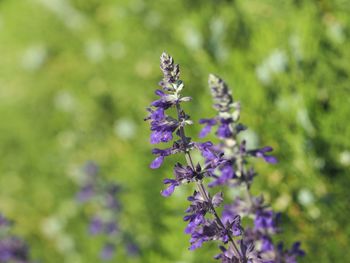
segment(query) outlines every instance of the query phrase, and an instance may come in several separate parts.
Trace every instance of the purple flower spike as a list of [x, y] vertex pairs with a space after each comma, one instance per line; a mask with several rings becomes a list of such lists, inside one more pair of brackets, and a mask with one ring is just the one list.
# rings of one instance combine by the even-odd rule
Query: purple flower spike
[[[101, 249], [100, 256], [103, 260], [109, 260], [114, 256], [117, 245], [124, 245], [126, 250], [128, 245], [132, 240], [129, 239], [130, 234], [122, 226], [118, 221], [121, 217], [123, 208], [119, 199], [119, 195], [123, 190], [122, 186], [113, 182], [106, 181], [103, 177], [100, 177], [95, 174], [92, 179], [90, 171], [85, 171], [85, 184], [81, 186], [80, 190], [77, 195], [79, 199], [93, 204], [91, 207], [95, 209], [93, 216], [90, 219], [88, 230], [92, 236], [99, 235], [99, 238], [104, 238], [105, 242], [104, 247]], [[155, 150], [154, 154], [161, 156], [167, 152], [163, 150]], [[93, 166], [97, 167], [97, 165], [91, 162]]]

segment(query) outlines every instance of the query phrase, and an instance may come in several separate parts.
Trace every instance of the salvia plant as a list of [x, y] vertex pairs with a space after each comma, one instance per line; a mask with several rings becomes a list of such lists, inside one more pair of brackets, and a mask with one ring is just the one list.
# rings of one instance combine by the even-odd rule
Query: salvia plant
[[27, 263], [31, 262], [29, 255], [29, 250], [27, 245], [21, 238], [11, 234], [11, 230], [12, 222], [5, 218], [0, 212], [0, 263]]
[[123, 229], [119, 223], [120, 217], [122, 213], [122, 208], [121, 203], [118, 198], [121, 191], [121, 186], [113, 182], [108, 182], [99, 176], [99, 168], [95, 162], [89, 161], [83, 167], [84, 174], [83, 183], [76, 197], [79, 203], [85, 203], [89, 202], [93, 207], [95, 211], [90, 220], [89, 227], [89, 232], [92, 236], [99, 235], [104, 235], [106, 241], [100, 252], [100, 258], [104, 260], [109, 260], [115, 255], [116, 247], [124, 244], [126, 252], [129, 256], [135, 256], [139, 255], [139, 249], [129, 233]]
[[[280, 231], [279, 222], [280, 214], [273, 211], [264, 201], [263, 196], [254, 196], [251, 192], [251, 187], [254, 178], [257, 174], [249, 162], [249, 158], [260, 158], [269, 163], [275, 164], [278, 160], [270, 154], [272, 147], [265, 147], [257, 149], [247, 149], [245, 140], [237, 136], [247, 128], [239, 122], [240, 116], [240, 103], [234, 101], [230, 90], [224, 81], [215, 75], [209, 75], [209, 85], [213, 99], [213, 106], [216, 111], [216, 117], [199, 120], [204, 127], [198, 136], [203, 138], [215, 127], [217, 140], [216, 144], [210, 141], [196, 142], [186, 135], [187, 126], [193, 124], [189, 115], [182, 109], [182, 103], [189, 102], [192, 98], [180, 95], [185, 85], [180, 79], [180, 70], [178, 66], [170, 55], [163, 53], [160, 58], [160, 67], [163, 73], [163, 78], [159, 84], [161, 88], [154, 92], [159, 98], [151, 103], [148, 109], [149, 115], [144, 119], [150, 121], [151, 131], [150, 141], [152, 144], [167, 143], [172, 146], [164, 149], [154, 148], [151, 152], [156, 156], [150, 166], [153, 170], [159, 168], [167, 156], [178, 154], [184, 155], [186, 163], [176, 163], [173, 170], [174, 178], [165, 179], [164, 184], [168, 186], [160, 193], [165, 197], [170, 196], [176, 188], [189, 183], [193, 184], [195, 188], [193, 195], [188, 198], [189, 206], [183, 219], [188, 223], [184, 233], [190, 234], [190, 251], [201, 247], [203, 243], [214, 240], [219, 242], [220, 253], [214, 257], [224, 263], [253, 263], [257, 262], [276, 263], [292, 263], [297, 262], [297, 258], [304, 255], [299, 242], [294, 243], [290, 249], [286, 249], [282, 242], [275, 244], [272, 237]], [[225, 200], [225, 204], [222, 190], [211, 195], [209, 188], [214, 189], [218, 187], [238, 188], [240, 194], [233, 200]], [[200, 151], [203, 160], [196, 164], [192, 157], [193, 151]]]

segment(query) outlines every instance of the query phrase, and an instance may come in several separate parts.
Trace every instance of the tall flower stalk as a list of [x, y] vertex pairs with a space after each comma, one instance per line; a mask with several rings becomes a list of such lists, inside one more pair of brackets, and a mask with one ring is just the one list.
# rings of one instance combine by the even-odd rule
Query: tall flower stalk
[[105, 243], [101, 250], [100, 255], [101, 259], [105, 260], [109, 260], [115, 256], [116, 248], [121, 245], [124, 245], [126, 252], [129, 256], [138, 256], [140, 252], [138, 247], [131, 236], [118, 222], [122, 213], [122, 207], [119, 198], [121, 190], [121, 186], [113, 182], [106, 182], [99, 174], [99, 168], [95, 162], [89, 161], [83, 166], [84, 174], [84, 178], [80, 189], [77, 195], [77, 200], [81, 203], [92, 203], [96, 211], [90, 220], [89, 228], [89, 232], [92, 236], [101, 235], [105, 236]]
[[[262, 199], [251, 196], [249, 190], [252, 179], [255, 175], [254, 169], [246, 169], [246, 158], [250, 156], [263, 158], [268, 162], [275, 163], [277, 159], [267, 154], [272, 150], [271, 146], [253, 150], [246, 150], [245, 142], [238, 143], [236, 135], [245, 128], [242, 124], [238, 124], [240, 108], [239, 103], [234, 103], [232, 96], [226, 84], [214, 75], [210, 75], [209, 82], [215, 102], [214, 107], [218, 112], [218, 117], [200, 120], [205, 126], [200, 135], [203, 137], [208, 134], [213, 126], [218, 126], [217, 135], [222, 140], [220, 144], [216, 145], [209, 141], [203, 143], [197, 142], [186, 136], [185, 128], [193, 123], [182, 107], [182, 103], [189, 102], [192, 98], [181, 95], [184, 85], [180, 78], [179, 65], [175, 64], [173, 58], [164, 52], [160, 59], [160, 67], [163, 73], [163, 78], [159, 84], [161, 88], [154, 91], [159, 98], [151, 103], [148, 109], [149, 115], [145, 120], [150, 121], [151, 131], [150, 143], [155, 144], [172, 142], [172, 146], [164, 149], [155, 148], [151, 151], [156, 156], [150, 166], [153, 170], [159, 168], [164, 161], [165, 157], [175, 154], [184, 154], [186, 163], [175, 163], [174, 168], [174, 178], [163, 180], [168, 187], [160, 193], [166, 197], [170, 196], [176, 188], [185, 183], [193, 183], [195, 187], [194, 194], [187, 199], [191, 202], [184, 219], [188, 224], [184, 232], [191, 236], [189, 249], [193, 250], [202, 246], [203, 242], [217, 240], [221, 243], [220, 248], [222, 252], [215, 257], [225, 263], [268, 262], [294, 262], [292, 261], [278, 261], [276, 255], [274, 258], [265, 260], [264, 255], [257, 246], [256, 238], [258, 231], [252, 231], [249, 227], [245, 230], [241, 223], [241, 217], [246, 215], [237, 209], [237, 203], [244, 200], [239, 198], [231, 205], [225, 205], [222, 215], [218, 213], [217, 208], [223, 205], [223, 192], [218, 192], [211, 196], [208, 190], [208, 186], [229, 185], [234, 186], [245, 183], [246, 187], [248, 200], [245, 204], [248, 208], [250, 214], [253, 210], [256, 214], [255, 222], [257, 226], [269, 237], [266, 233], [275, 223], [276, 216], [262, 205]], [[203, 162], [195, 164], [190, 153], [194, 151], [200, 151], [203, 158]], [[205, 178], [213, 178], [212, 182], [206, 185]]]
[[239, 122], [240, 118], [240, 103], [234, 101], [232, 94], [226, 83], [221, 79], [215, 75], [211, 74], [208, 81], [214, 103], [213, 106], [217, 113], [216, 117], [209, 119], [203, 119], [199, 122], [205, 125], [200, 133], [200, 137], [205, 137], [211, 130], [214, 125], [217, 129], [215, 133], [220, 142], [215, 146], [224, 152], [227, 163], [212, 175], [214, 179], [208, 186], [227, 185], [231, 187], [243, 187], [245, 194], [241, 196], [237, 196], [231, 205], [224, 206], [223, 216], [239, 215], [253, 219], [253, 226], [245, 228], [244, 237], [245, 242], [253, 244], [260, 259], [264, 262], [280, 262], [295, 263], [298, 256], [303, 256], [304, 252], [300, 248], [300, 243], [296, 241], [290, 250], [283, 249], [283, 244], [280, 242], [277, 246], [273, 244], [272, 236], [280, 231], [278, 224], [280, 214], [273, 211], [269, 206], [265, 204], [262, 196], [253, 196], [251, 192], [251, 186], [254, 178], [257, 174], [253, 167], [249, 167], [249, 157], [253, 156], [264, 159], [267, 163], [276, 164], [278, 159], [268, 154], [273, 149], [267, 146], [260, 149], [246, 150], [246, 140], [239, 140], [238, 136], [240, 132], [247, 130], [245, 126]]

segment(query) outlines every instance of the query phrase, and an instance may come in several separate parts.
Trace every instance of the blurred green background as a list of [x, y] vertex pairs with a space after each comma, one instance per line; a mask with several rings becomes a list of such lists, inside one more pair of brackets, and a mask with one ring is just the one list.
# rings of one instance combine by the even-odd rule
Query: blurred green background
[[[280, 237], [290, 244], [295, 240], [301, 240], [308, 256], [301, 262], [344, 262], [349, 259], [350, 213], [349, 175], [350, 157], [350, 96], [350, 2], [346, 0], [206, 0], [0, 0], [0, 210], [16, 221], [14, 231], [30, 243], [33, 258], [48, 263], [60, 262], [81, 263], [99, 262], [98, 254], [104, 238], [90, 238], [86, 230], [89, 211], [74, 202], [81, 165], [87, 160], [99, 162], [103, 177], [122, 183], [126, 190], [121, 197], [125, 207], [120, 224], [135, 237], [142, 251], [141, 257], [129, 260], [121, 248], [113, 262], [199, 262], [216, 262], [210, 258], [217, 253], [216, 245], [207, 245], [194, 252], [188, 252], [188, 237], [182, 232], [185, 226], [182, 217], [187, 204], [185, 199], [191, 188], [178, 191], [169, 199], [161, 198], [162, 179], [172, 174], [171, 165], [175, 160], [168, 160], [161, 170], [152, 171], [147, 167], [151, 161], [148, 124], [143, 122], [146, 107], [155, 97], [153, 93], [160, 79], [159, 56], [165, 49], [180, 63], [185, 87], [184, 94], [192, 96], [193, 100], [186, 109], [194, 121], [214, 115], [207, 83], [208, 73], [217, 73], [229, 83], [236, 99], [242, 102], [242, 121], [250, 128], [246, 135], [254, 144], [274, 146], [280, 163], [272, 167], [258, 161], [259, 176], [254, 185], [254, 193], [263, 193], [275, 209], [284, 213], [283, 222], [284, 231]], [[189, 131], [192, 136], [197, 135], [200, 127], [195, 126]]]

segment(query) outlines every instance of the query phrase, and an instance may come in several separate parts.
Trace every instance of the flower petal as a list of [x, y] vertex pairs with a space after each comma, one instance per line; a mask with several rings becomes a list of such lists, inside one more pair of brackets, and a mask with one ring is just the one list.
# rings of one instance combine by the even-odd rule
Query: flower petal
[[176, 186], [178, 186], [174, 184], [170, 184], [169, 187], [164, 190], [161, 191], [161, 195], [165, 197], [167, 197], [171, 196], [175, 189]]
[[160, 167], [164, 160], [164, 156], [159, 156], [157, 157], [156, 157], [150, 165], [150, 168], [155, 169], [159, 168]]
[[273, 156], [268, 156], [266, 155], [263, 157], [265, 161], [272, 164], [276, 164], [278, 162], [277, 158], [276, 158]]

